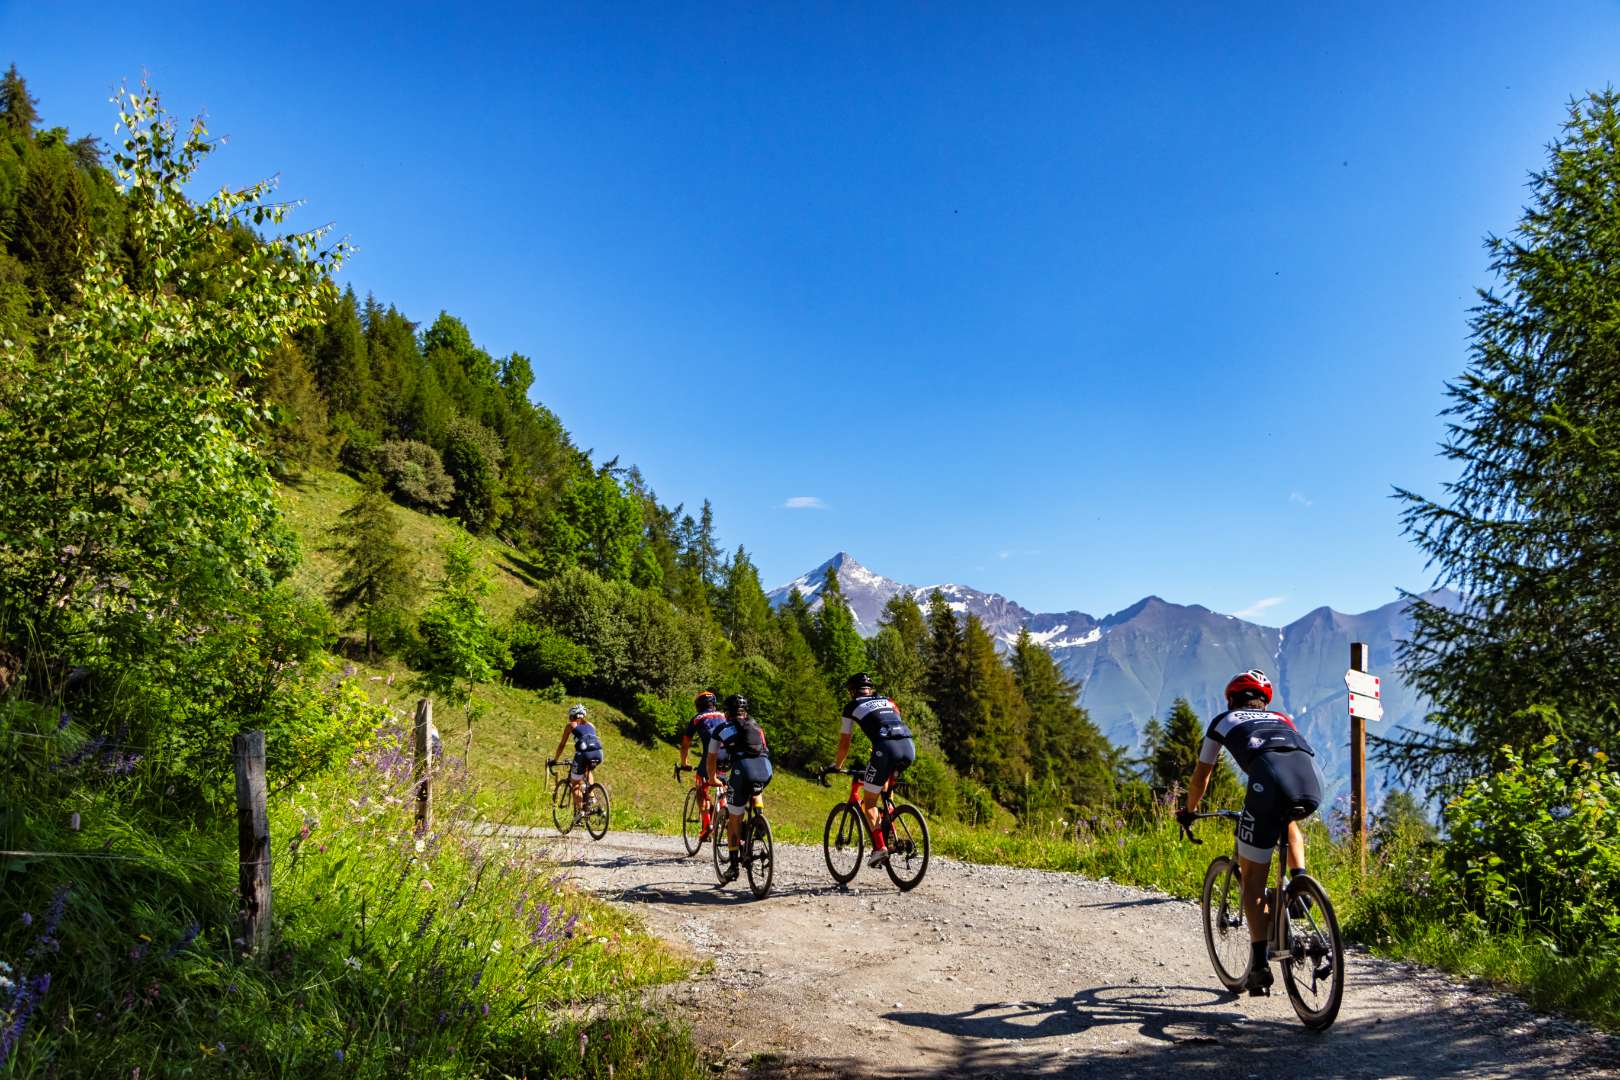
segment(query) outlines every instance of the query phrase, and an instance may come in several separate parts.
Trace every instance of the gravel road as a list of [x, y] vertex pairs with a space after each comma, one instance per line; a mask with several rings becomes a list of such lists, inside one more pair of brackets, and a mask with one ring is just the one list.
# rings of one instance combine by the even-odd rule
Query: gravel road
[[1081, 1077], [1620, 1077], [1620, 1041], [1567, 1021], [1538, 1015], [1513, 996], [1470, 988], [1433, 971], [1352, 952], [1343, 1009], [1330, 1032], [1312, 1035], [1300, 1026], [1279, 983], [1269, 999], [1226, 994], [1209, 968], [1196, 905], [1150, 892], [1067, 874], [934, 860], [924, 884], [910, 894], [898, 893], [880, 871], [863, 870], [846, 892], [833, 887], [818, 848], [777, 845], [776, 891], [755, 902], [743, 884], [716, 889], [707, 849], [687, 859], [677, 837], [614, 832], [600, 842], [543, 836], [532, 834], [589, 889], [640, 914], [654, 931], [713, 963], [668, 996], [691, 1012], [700, 1038], [731, 1075], [803, 1078], [1057, 1075]]

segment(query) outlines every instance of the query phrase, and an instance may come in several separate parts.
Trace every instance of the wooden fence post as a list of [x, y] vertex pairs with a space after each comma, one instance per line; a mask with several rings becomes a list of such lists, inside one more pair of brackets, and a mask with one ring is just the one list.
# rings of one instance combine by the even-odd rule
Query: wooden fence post
[[424, 697], [418, 701], [415, 713], [414, 758], [413, 774], [416, 780], [416, 794], [417, 798], [416, 819], [418, 831], [425, 834], [432, 826], [433, 725], [432, 720], [432, 701]]
[[265, 738], [262, 730], [240, 732], [232, 737], [239, 838], [239, 885], [242, 903], [243, 939], [254, 953], [262, 955], [269, 943], [272, 906], [271, 881], [271, 854], [266, 804]]

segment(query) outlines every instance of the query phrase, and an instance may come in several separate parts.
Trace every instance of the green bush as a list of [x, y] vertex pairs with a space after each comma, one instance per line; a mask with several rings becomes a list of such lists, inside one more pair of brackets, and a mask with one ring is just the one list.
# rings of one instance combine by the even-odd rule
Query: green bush
[[412, 440], [389, 440], [380, 444], [365, 463], [365, 467], [377, 470], [389, 489], [407, 505], [426, 510], [443, 510], [449, 506], [456, 494], [455, 484], [446, 470], [440, 454], [432, 446]]
[[905, 774], [911, 798], [930, 814], [954, 817], [958, 811], [959, 798], [958, 783], [952, 770], [937, 754], [920, 749], [915, 761]]
[[1472, 782], [1446, 807], [1447, 832], [1443, 866], [1469, 907], [1494, 927], [1528, 927], [1543, 933], [1567, 951], [1577, 952], [1620, 940], [1620, 776], [1600, 751], [1583, 758], [1564, 758], [1555, 736], [1549, 736], [1523, 755], [1504, 747], [1502, 768]]
[[554, 682], [580, 683], [596, 671], [590, 651], [553, 630], [519, 620], [512, 623], [506, 630], [506, 639], [514, 662], [510, 673], [519, 685], [532, 688], [542, 688]]
[[678, 737], [688, 721], [690, 709], [687, 703], [680, 699], [672, 700], [653, 694], [643, 692], [635, 695], [634, 705], [629, 714], [637, 723], [640, 734], [647, 738], [656, 738], [671, 741]]

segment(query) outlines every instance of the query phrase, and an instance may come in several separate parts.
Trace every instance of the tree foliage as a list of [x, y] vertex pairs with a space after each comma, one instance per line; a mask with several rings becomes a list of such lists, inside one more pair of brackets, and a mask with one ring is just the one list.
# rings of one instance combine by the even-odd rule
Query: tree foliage
[[1433, 733], [1403, 733], [1402, 742], [1384, 741], [1382, 750], [1414, 778], [1452, 782], [1487, 771], [1499, 745], [1525, 748], [1552, 734], [1573, 753], [1620, 749], [1620, 664], [1620, 436], [1620, 277], [1611, 270], [1620, 260], [1620, 97], [1611, 89], [1574, 102], [1545, 169], [1531, 175], [1529, 205], [1513, 234], [1486, 240], [1497, 288], [1481, 292], [1473, 318], [1469, 369], [1449, 386], [1451, 422], [1442, 452], [1461, 468], [1440, 502], [1401, 490], [1406, 528], [1437, 569], [1439, 579], [1464, 595], [1459, 608], [1412, 597], [1413, 632], [1401, 658], [1432, 705]]

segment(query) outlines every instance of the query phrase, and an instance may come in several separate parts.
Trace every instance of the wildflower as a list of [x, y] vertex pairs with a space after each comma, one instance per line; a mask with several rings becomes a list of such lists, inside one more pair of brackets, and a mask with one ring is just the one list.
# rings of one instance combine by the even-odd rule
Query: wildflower
[[482, 1016], [486, 1017], [490, 1014], [490, 1007], [488, 1003], [484, 1003], [481, 1007]]
[[579, 1036], [579, 1057], [583, 1060], [588, 1042], [588, 1035], [586, 1031], [581, 1030]]
[[180, 938], [167, 951], [165, 958], [170, 958], [190, 945], [200, 933], [200, 924], [195, 921], [189, 925]]
[[423, 878], [420, 883], [423, 890], [428, 891], [432, 891], [434, 887], [429, 879]]
[[360, 961], [355, 957], [351, 955], [344, 960], [345, 965], [351, 969], [358, 971], [362, 966]]
[[335, 1060], [340, 1063], [344, 1062], [345, 1056], [343, 1048], [338, 1048], [334, 1050]]
[[425, 839], [419, 838], [415, 840], [414, 847], [415, 851], [419, 853], [425, 851], [426, 847]]
[[31, 927], [33, 922], [33, 917], [31, 913], [27, 911], [23, 911], [20, 917], [23, 927]]
[[69, 712], [65, 710], [60, 713], [56, 731], [60, 732], [65, 731], [71, 722], [71, 716]]

